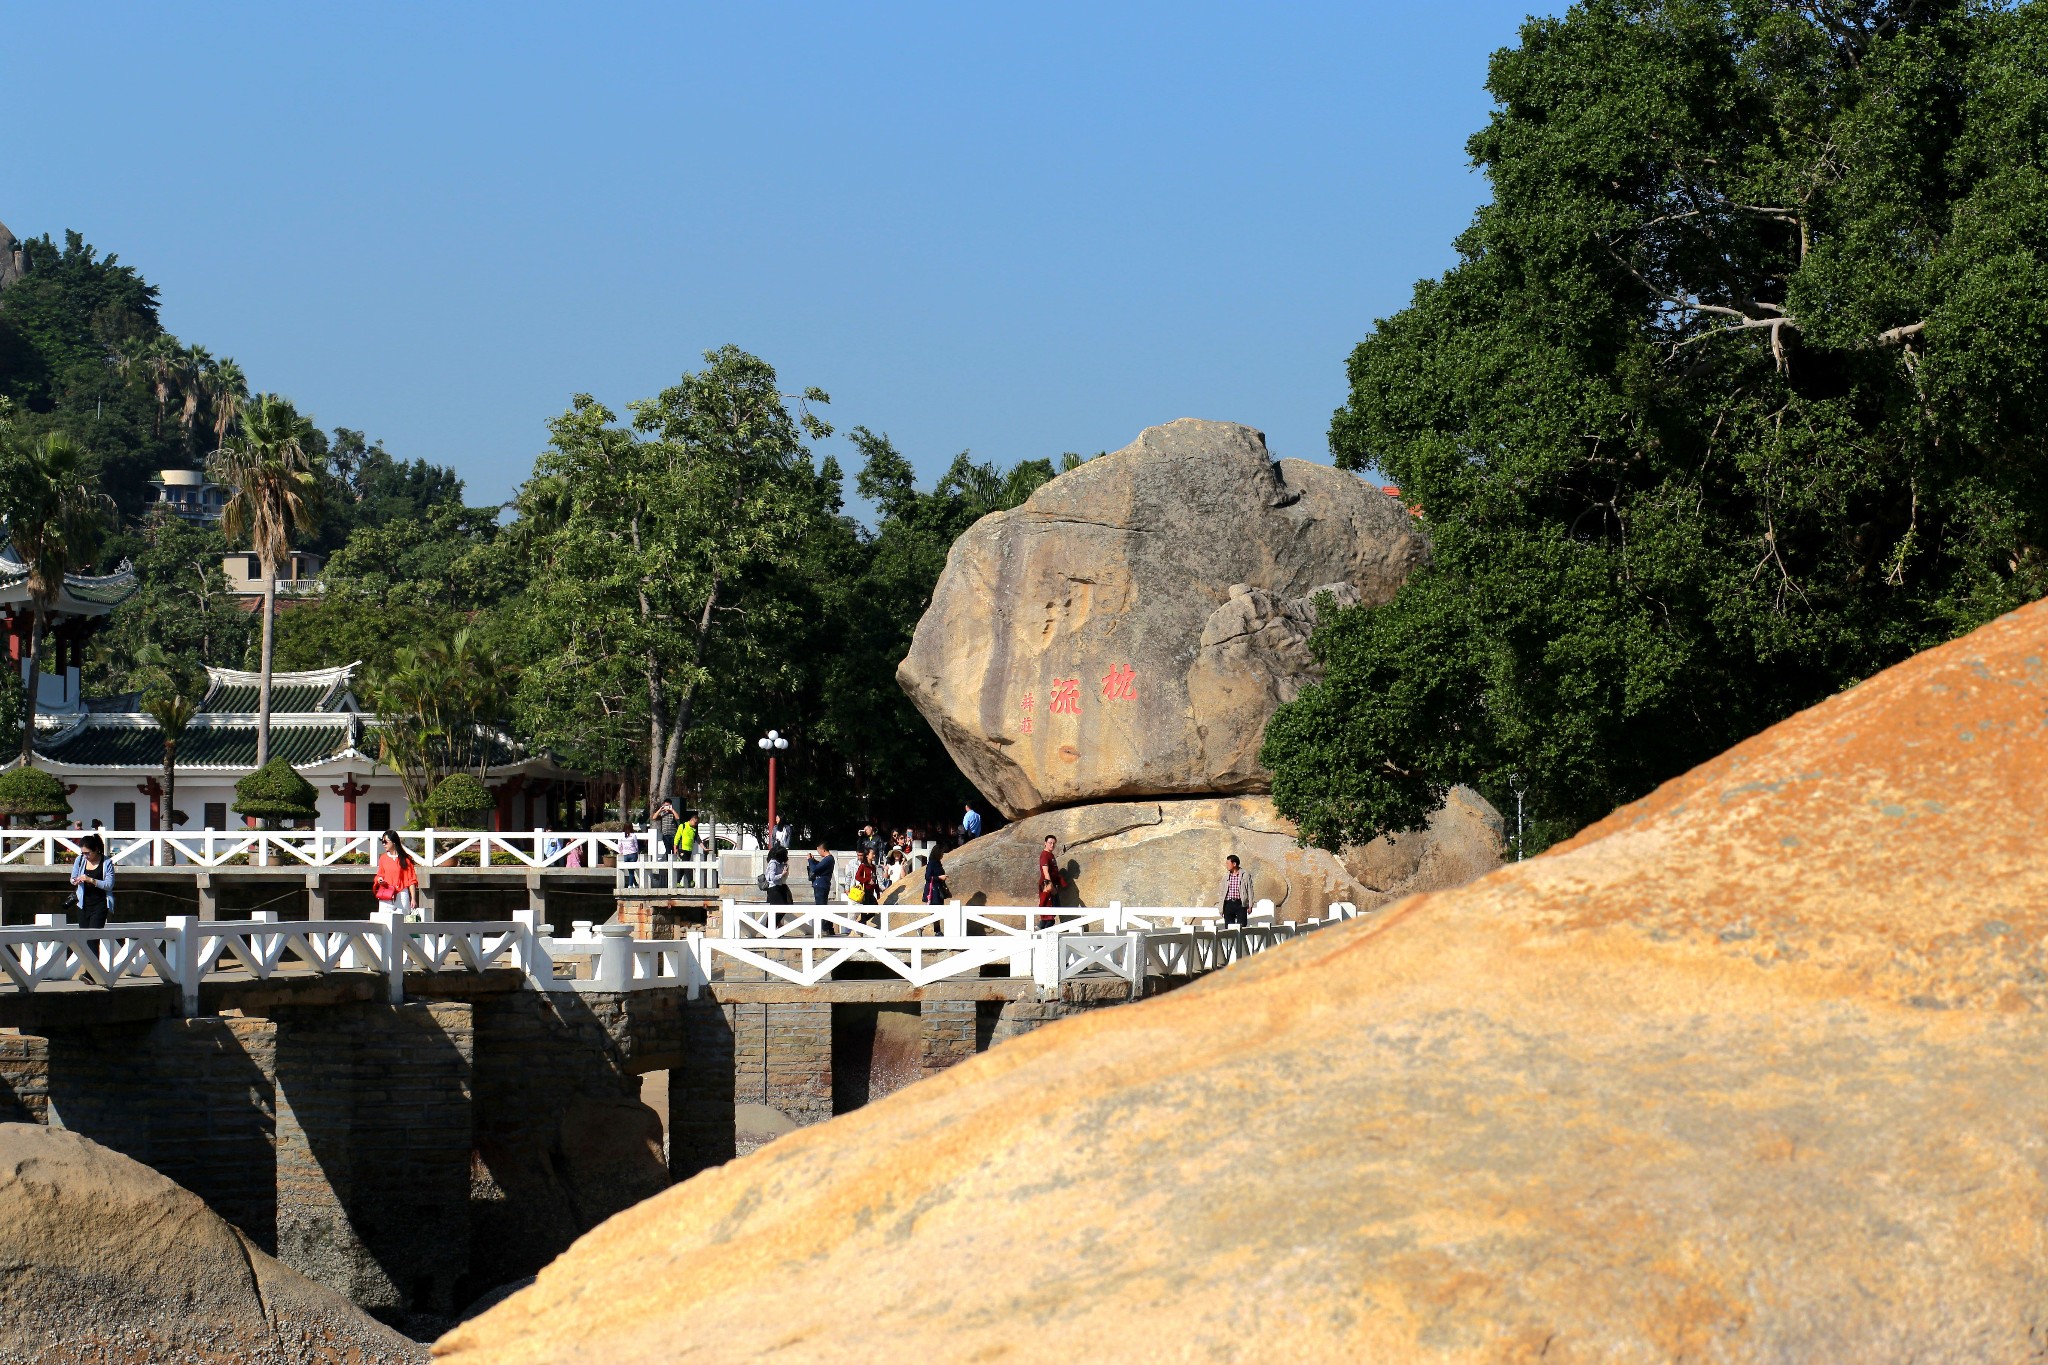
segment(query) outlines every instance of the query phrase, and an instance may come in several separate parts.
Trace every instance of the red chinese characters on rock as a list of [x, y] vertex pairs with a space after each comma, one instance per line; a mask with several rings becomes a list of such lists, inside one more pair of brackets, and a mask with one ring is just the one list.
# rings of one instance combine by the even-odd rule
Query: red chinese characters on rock
[[1049, 711], [1053, 714], [1069, 714], [1078, 716], [1080, 712], [1079, 697], [1079, 677], [1054, 679]]
[[1124, 701], [1135, 700], [1135, 669], [1128, 663], [1114, 665], [1102, 679], [1101, 694], [1104, 701]]
[[1036, 698], [1034, 693], [1026, 692], [1022, 699], [1020, 707], [1022, 713], [1021, 728], [1022, 733], [1029, 734], [1033, 732], [1034, 726], [1034, 713], [1036, 706]]

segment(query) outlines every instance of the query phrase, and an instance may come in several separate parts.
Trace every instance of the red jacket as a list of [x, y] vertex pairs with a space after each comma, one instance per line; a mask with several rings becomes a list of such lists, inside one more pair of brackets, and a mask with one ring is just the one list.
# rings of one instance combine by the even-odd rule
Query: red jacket
[[380, 855], [373, 884], [373, 896], [380, 902], [394, 901], [400, 892], [417, 890], [418, 884], [416, 864], [410, 860], [403, 861], [391, 854]]

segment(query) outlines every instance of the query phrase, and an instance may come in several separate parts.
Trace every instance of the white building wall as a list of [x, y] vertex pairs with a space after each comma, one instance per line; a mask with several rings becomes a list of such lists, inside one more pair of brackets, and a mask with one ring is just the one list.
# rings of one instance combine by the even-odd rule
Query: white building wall
[[[74, 820], [87, 829], [96, 818], [108, 829], [114, 828], [116, 802], [134, 802], [136, 830], [148, 828], [149, 798], [137, 788], [147, 780], [144, 774], [123, 775], [59, 773], [64, 782], [78, 786], [70, 796]], [[244, 828], [242, 818], [233, 813], [235, 775], [181, 771], [176, 786], [177, 805], [189, 818], [176, 832], [193, 833], [206, 829], [206, 804], [219, 802], [226, 810], [226, 820], [218, 827], [226, 831]], [[390, 803], [394, 827], [404, 827], [408, 808], [401, 783], [393, 776], [369, 777], [356, 773], [357, 782], [371, 789], [357, 801], [358, 828], [369, 829], [369, 805], [374, 802]], [[304, 774], [316, 789], [320, 828], [339, 831], [344, 828], [344, 800], [329, 789], [341, 783], [341, 774]]]

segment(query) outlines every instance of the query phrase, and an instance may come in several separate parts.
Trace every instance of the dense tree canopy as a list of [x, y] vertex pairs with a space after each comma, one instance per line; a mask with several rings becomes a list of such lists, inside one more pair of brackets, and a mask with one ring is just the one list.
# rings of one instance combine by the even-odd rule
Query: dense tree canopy
[[1358, 346], [1330, 440], [1341, 465], [1382, 470], [1427, 517], [1435, 558], [1386, 608], [1336, 613], [1315, 638], [1329, 677], [1274, 718], [1266, 747], [1280, 805], [1326, 845], [1415, 825], [1452, 782], [1475, 782], [1499, 802], [1526, 793], [1533, 851], [1750, 733], [1899, 659], [2039, 596], [2047, 584], [2048, 468], [2040, 447], [2048, 408], [2048, 6], [1912, 0], [1593, 0], [1560, 19], [1533, 19], [1490, 67], [1496, 114], [1469, 145], [1494, 194], [1458, 243], [1460, 262]]

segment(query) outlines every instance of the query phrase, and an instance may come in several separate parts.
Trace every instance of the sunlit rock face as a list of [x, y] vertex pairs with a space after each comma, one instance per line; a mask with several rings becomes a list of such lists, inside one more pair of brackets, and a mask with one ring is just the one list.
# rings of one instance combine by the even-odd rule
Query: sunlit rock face
[[1306, 461], [1271, 459], [1260, 432], [1235, 424], [1185, 419], [1146, 429], [1132, 444], [1055, 478], [1018, 508], [986, 516], [956, 542], [897, 678], [969, 778], [1011, 819], [1056, 806], [1124, 797], [1257, 793], [1271, 786], [1256, 758], [1268, 717], [1315, 675], [1305, 644], [1323, 593], [1344, 604], [1385, 602], [1428, 552], [1419, 524], [1398, 501], [1352, 474]]
[[580, 1241], [529, 1289], [440, 1343], [459, 1365], [736, 1359], [835, 1361], [1074, 1359], [1294, 1361], [2019, 1360], [2037, 1353], [2048, 1286], [2048, 1074], [2048, 762], [2048, 606], [2034, 606], [1891, 670], [1736, 747], [1549, 853], [1456, 890], [1412, 898], [1150, 1001], [1059, 1022], [636, 1206]]

